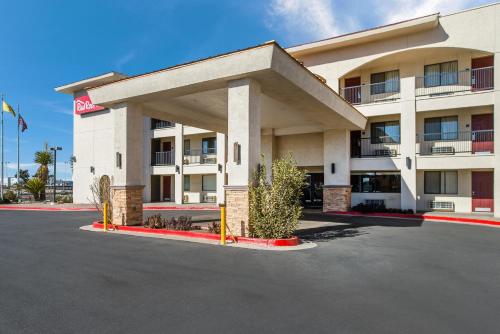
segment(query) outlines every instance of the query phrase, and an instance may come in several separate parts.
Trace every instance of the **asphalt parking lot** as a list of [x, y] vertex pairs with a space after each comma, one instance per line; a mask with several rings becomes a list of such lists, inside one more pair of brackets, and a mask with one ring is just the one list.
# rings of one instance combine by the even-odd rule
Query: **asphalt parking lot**
[[[500, 329], [498, 318], [500, 307], [500, 228], [368, 218], [341, 218], [350, 225], [303, 234], [303, 238], [317, 243], [318, 247], [308, 250], [289, 252], [269, 252], [168, 240], [87, 232], [77, 229], [96, 218], [96, 212], [42, 212], [0, 211], [0, 333], [305, 333], [498, 333]], [[192, 215], [203, 216], [212, 213], [197, 211]]]

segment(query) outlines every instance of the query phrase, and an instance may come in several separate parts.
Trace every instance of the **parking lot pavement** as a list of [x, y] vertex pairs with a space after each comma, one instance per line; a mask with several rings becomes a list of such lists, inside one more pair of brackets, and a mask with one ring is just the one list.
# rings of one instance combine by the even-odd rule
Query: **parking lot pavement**
[[98, 217], [91, 212], [0, 212], [0, 333], [236, 333], [481, 333], [498, 333], [498, 311], [500, 307], [500, 229], [496, 228], [429, 222], [424, 223], [370, 218], [342, 218], [343, 224], [302, 236], [318, 243], [318, 247], [306, 251], [273, 253], [176, 241], [86, 232], [77, 229]]

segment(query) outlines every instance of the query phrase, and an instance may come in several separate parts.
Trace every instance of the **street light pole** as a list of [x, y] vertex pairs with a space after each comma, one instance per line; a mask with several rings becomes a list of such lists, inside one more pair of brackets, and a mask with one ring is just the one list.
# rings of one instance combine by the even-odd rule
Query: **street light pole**
[[56, 203], [56, 179], [57, 181], [56, 172], [57, 153], [57, 151], [62, 150], [62, 147], [56, 146], [58, 147], [51, 147], [50, 150], [54, 152], [54, 170], [53, 183], [54, 181], [53, 188], [53, 203]]

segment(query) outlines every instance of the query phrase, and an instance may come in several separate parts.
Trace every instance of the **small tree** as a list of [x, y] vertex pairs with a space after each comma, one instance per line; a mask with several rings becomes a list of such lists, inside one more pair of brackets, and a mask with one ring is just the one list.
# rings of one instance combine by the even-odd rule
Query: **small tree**
[[94, 205], [99, 213], [103, 213], [103, 204], [108, 201], [108, 220], [111, 224], [112, 220], [112, 199], [111, 184], [111, 180], [108, 175], [104, 175], [100, 178], [95, 176], [94, 180], [90, 186], [92, 197], [89, 201]]
[[[41, 179], [44, 183], [48, 183], [49, 173], [49, 165], [53, 163], [53, 158], [52, 153], [48, 151], [47, 144], [45, 144], [45, 150], [35, 152], [35, 157], [34, 162], [40, 165], [35, 175], [37, 178]], [[41, 200], [45, 200], [46, 195], [45, 194], [45, 187], [40, 194]]]
[[255, 237], [264, 238], [286, 238], [291, 237], [297, 226], [298, 220], [300, 218], [302, 211], [300, 200], [302, 195], [302, 190], [305, 184], [305, 173], [297, 168], [291, 154], [286, 157], [273, 161], [272, 168], [272, 182], [268, 183], [264, 164], [254, 174], [254, 182], [249, 185], [249, 196], [250, 206], [249, 210], [250, 226], [250, 234]]
[[[30, 174], [28, 170], [24, 169], [25, 170], [21, 169], [19, 171], [19, 175], [20, 183], [25, 184], [29, 180], [30, 176]], [[17, 172], [15, 175], [16, 179], [18, 177]]]
[[34, 177], [26, 182], [25, 187], [26, 190], [34, 196], [35, 201], [39, 201], [41, 193], [45, 190], [45, 182], [41, 179], [37, 177]]

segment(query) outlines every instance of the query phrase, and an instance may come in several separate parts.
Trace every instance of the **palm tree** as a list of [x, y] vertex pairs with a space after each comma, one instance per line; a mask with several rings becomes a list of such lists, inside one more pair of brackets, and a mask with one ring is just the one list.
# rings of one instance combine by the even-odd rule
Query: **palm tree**
[[[49, 176], [49, 166], [53, 161], [53, 157], [51, 153], [46, 149], [44, 150], [35, 152], [35, 157], [34, 162], [40, 164], [40, 165], [35, 175], [38, 178], [45, 184], [47, 183]], [[40, 194], [40, 199], [44, 201], [46, 197], [45, 192], [45, 186]]]
[[40, 199], [42, 191], [44, 192], [45, 190], [45, 182], [39, 178], [38, 177], [34, 177], [26, 182], [25, 187], [26, 190], [32, 194], [33, 194], [35, 201], [41, 200]]

